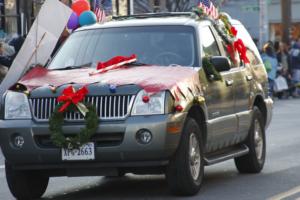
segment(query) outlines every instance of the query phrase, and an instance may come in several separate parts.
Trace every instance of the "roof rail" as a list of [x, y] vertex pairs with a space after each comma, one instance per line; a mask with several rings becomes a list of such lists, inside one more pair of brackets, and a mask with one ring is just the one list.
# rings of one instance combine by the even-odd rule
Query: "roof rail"
[[113, 16], [113, 19], [117, 19], [115, 20], [122, 19], [139, 18], [148, 18], [161, 17], [178, 16], [193, 16], [193, 12], [164, 12], [162, 13], [150, 13], [138, 14], [122, 16]]

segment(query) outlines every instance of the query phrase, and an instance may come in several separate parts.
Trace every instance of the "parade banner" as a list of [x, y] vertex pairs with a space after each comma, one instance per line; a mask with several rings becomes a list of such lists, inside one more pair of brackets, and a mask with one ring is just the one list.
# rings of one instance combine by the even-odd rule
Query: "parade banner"
[[59, 1], [57, 0], [46, 0], [42, 7], [31, 28], [21, 49], [15, 59], [8, 73], [5, 78], [1, 84], [0, 89], [0, 95], [2, 96], [7, 89], [17, 82], [24, 73], [28, 70], [30, 66], [38, 64], [45, 65], [49, 58], [56, 45], [56, 44], [65, 28], [68, 21], [72, 13], [71, 9]]

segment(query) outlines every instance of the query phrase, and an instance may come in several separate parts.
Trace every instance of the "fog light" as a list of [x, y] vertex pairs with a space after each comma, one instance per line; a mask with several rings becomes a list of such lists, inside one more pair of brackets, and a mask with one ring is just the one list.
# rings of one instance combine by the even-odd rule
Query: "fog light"
[[16, 136], [14, 139], [14, 143], [15, 147], [20, 148], [22, 148], [24, 144], [24, 142], [25, 142], [23, 137], [21, 136]]
[[149, 144], [152, 140], [152, 134], [149, 130], [145, 129], [143, 129], [139, 130], [136, 134], [136, 140], [141, 144], [145, 144], [143, 145]]

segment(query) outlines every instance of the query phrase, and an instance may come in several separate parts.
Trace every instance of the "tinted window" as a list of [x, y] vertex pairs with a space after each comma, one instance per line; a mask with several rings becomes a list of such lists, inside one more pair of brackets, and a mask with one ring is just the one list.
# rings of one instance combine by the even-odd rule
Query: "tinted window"
[[258, 59], [257, 57], [254, 52], [253, 52], [250, 50], [247, 51], [247, 56], [252, 66], [253, 65], [259, 65], [260, 63], [259, 57]]
[[[242, 66], [243, 63], [241, 62], [239, 54], [236, 50], [234, 55], [236, 56], [234, 58], [236, 62], [231, 62], [231, 68], [236, 68], [240, 66]], [[222, 46], [224, 49], [225, 56], [228, 58], [231, 58], [231, 56], [228, 51], [227, 49], [227, 45], [225, 41], [223, 39], [222, 41]]]
[[208, 27], [201, 27], [200, 32], [201, 40], [203, 49], [205, 56], [217, 56], [221, 55], [216, 41], [210, 28]]
[[79, 66], [84, 64], [102, 61], [106, 61], [116, 56], [129, 56], [133, 54], [136, 54], [138, 58], [138, 62], [156, 65], [167, 65], [175, 64], [185, 66], [198, 66], [197, 49], [196, 45], [195, 32], [194, 28], [189, 26], [149, 26], [147, 27], [131, 27], [113, 28], [90, 30], [82, 31], [72, 34], [54, 58], [49, 67], [51, 69], [63, 68], [69, 66]]

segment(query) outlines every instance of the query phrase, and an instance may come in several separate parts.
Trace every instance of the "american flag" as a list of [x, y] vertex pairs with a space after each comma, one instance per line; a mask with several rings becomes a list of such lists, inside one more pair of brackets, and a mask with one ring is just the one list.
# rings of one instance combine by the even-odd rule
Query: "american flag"
[[101, 0], [95, 0], [94, 8], [94, 12], [97, 18], [97, 21], [100, 23], [104, 23], [106, 20], [106, 16], [104, 8], [102, 4]]
[[206, 14], [214, 19], [217, 19], [219, 17], [219, 13], [217, 8], [214, 5], [211, 0], [200, 0], [198, 6], [203, 9], [203, 10]]

